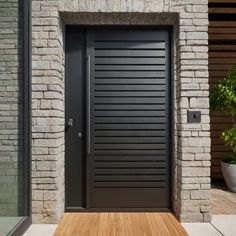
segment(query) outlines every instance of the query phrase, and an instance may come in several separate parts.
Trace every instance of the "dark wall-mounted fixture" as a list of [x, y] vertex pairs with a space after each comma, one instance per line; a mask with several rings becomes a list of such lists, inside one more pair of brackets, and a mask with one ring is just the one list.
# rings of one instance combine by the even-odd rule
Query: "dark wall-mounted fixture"
[[187, 119], [188, 123], [200, 123], [201, 121], [201, 111], [188, 111], [187, 114]]

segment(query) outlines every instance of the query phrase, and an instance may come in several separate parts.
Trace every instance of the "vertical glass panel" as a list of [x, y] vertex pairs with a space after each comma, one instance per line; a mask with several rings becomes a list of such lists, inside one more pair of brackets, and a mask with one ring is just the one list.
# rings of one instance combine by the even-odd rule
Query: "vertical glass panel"
[[8, 234], [17, 224], [22, 218], [24, 214], [23, 193], [23, 108], [23, 0], [0, 0], [0, 235], [3, 236]]

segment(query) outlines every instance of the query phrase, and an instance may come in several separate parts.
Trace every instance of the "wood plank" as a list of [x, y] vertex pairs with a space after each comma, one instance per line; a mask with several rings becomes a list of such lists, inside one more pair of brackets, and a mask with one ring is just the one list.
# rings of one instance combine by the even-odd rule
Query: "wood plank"
[[157, 225], [161, 225], [161, 229], [160, 227], [159, 229], [161, 233], [161, 235], [172, 236], [173, 234], [172, 235], [165, 223], [163, 219], [160, 214], [156, 213], [151, 213], [154, 218]]
[[174, 221], [172, 217], [171, 221], [168, 217], [169, 216], [164, 213], [160, 213], [160, 215], [168, 229], [168, 231], [169, 231], [171, 235], [177, 235], [181, 236], [176, 228], [177, 227], [173, 227], [174, 225]]
[[147, 218], [151, 231], [151, 235], [157, 236], [161, 236], [169, 234], [168, 233], [168, 231], [162, 232], [166, 229], [163, 230], [162, 226], [161, 228], [159, 223], [158, 225], [155, 219], [152, 214], [155, 214], [153, 213], [145, 213], [145, 217]]
[[218, 77], [217, 79], [219, 80], [219, 77], [223, 77], [227, 76], [229, 74], [229, 70], [224, 70], [226, 71], [221, 70], [217, 71], [219, 70], [215, 70], [213, 71], [209, 71], [210, 81], [212, 78], [213, 77]]
[[108, 229], [108, 213], [106, 212], [101, 212], [103, 213], [99, 213], [101, 214], [100, 219], [99, 225], [98, 236], [107, 236], [108, 234], [107, 227]]
[[218, 81], [223, 79], [226, 77], [222, 76], [220, 77], [211, 77], [209, 81], [210, 87], [210, 89], [217, 84]]
[[213, 64], [211, 60], [209, 62], [209, 68], [210, 72], [212, 70], [229, 70], [234, 66], [232, 64], [222, 63], [220, 66], [216, 64]]
[[125, 231], [124, 222], [123, 213], [114, 213], [110, 212], [108, 218], [108, 235], [111, 236], [123, 236], [125, 235]]
[[219, 27], [236, 27], [236, 21], [210, 21], [209, 23], [209, 27], [214, 27], [212, 26]]
[[222, 44], [224, 45], [218, 44], [220, 45], [209, 45], [209, 49], [210, 53], [212, 51], [236, 51], [236, 45], [230, 45]]
[[129, 213], [128, 216], [129, 217], [132, 224], [133, 235], [137, 235], [148, 236], [152, 235], [151, 232], [147, 218], [146, 218], [144, 213]]
[[220, 159], [224, 156], [229, 154], [229, 152], [211, 152], [215, 157], [216, 161], [218, 159]]
[[214, 77], [216, 78], [211, 78], [209, 82], [210, 86], [210, 89], [214, 86], [216, 85], [219, 80], [219, 79], [223, 79], [225, 77]]
[[231, 34], [233, 33], [229, 34], [214, 34], [210, 33], [209, 36], [209, 40], [235, 40], [236, 38], [236, 34]]
[[220, 112], [211, 112], [211, 116], [223, 117], [227, 117], [228, 115], [226, 113]]
[[134, 235], [133, 232], [132, 220], [130, 214], [131, 213], [124, 213], [125, 228], [126, 235]]
[[220, 34], [225, 33], [236, 33], [236, 29], [234, 28], [225, 28], [227, 27], [223, 28], [222, 26], [222, 28], [216, 27], [209, 27], [208, 29], [208, 33], [216, 33]]
[[100, 214], [98, 213], [83, 213], [84, 215], [85, 216], [81, 218], [80, 223], [78, 227], [79, 231], [80, 229], [80, 234], [77, 235], [83, 235], [90, 236], [97, 235], [98, 233], [98, 229], [100, 217]]
[[221, 156], [220, 158], [212, 160], [212, 165], [215, 166], [219, 166], [221, 164], [222, 158]]
[[145, 215], [145, 213], [139, 213], [138, 216], [137, 220], [139, 221], [137, 223], [139, 224], [142, 231], [142, 234], [139, 235], [142, 235], [147, 236], [152, 235], [152, 234], [148, 220]]
[[224, 13], [224, 14], [228, 13], [229, 14], [236, 13], [236, 8], [228, 8], [223, 6], [222, 8], [212, 8], [210, 7], [208, 11], [208, 13]]
[[101, 236], [163, 236], [161, 235], [170, 236], [187, 236], [186, 232], [182, 226], [175, 218], [171, 213], [134, 213], [125, 212], [127, 213], [119, 212], [105, 212], [101, 213], [65, 213], [58, 226], [53, 236], [92, 236], [96, 235]]
[[212, 63], [210, 64], [222, 64], [226, 63], [230, 66], [232, 67], [233, 66], [231, 65], [236, 63], [236, 58], [211, 58], [210, 62]]
[[214, 145], [211, 147], [211, 151], [214, 152], [230, 152], [231, 149], [227, 146], [223, 145]]
[[211, 58], [220, 57], [224, 58], [222, 57], [236, 58], [236, 52], [209, 52], [209, 57], [211, 61]]
[[[214, 138], [220, 138], [223, 130], [212, 130], [211, 135], [212, 140]], [[213, 142], [212, 145], [214, 144]]]
[[167, 213], [161, 213], [162, 218], [163, 218], [166, 225], [168, 224], [170, 228], [171, 227], [172, 227], [174, 232], [175, 230], [178, 234], [179, 235], [181, 236], [186, 234], [186, 232], [184, 228], [182, 227], [177, 227], [179, 223], [175, 217], [174, 215]]
[[[77, 228], [79, 225], [82, 218], [82, 214], [70, 213], [64, 213], [64, 214], [60, 222], [61, 222], [56, 229], [55, 233], [53, 234], [56, 235], [65, 236], [70, 235], [76, 235], [75, 233], [73, 234], [72, 231], [73, 228]], [[70, 222], [70, 224], [66, 224], [66, 222]]]
[[[231, 122], [230, 124], [220, 124], [220, 129], [224, 130], [225, 129], [232, 127], [232, 126]], [[214, 130], [219, 130], [219, 124], [214, 124], [216, 123], [212, 124], [211, 125], [211, 129]]]
[[212, 118], [211, 116], [211, 121], [212, 123], [221, 124], [225, 124], [232, 123], [232, 119], [229, 117], [221, 117], [213, 116]]
[[222, 132], [223, 131], [216, 131], [212, 130], [211, 133], [211, 137], [220, 137], [220, 136]]

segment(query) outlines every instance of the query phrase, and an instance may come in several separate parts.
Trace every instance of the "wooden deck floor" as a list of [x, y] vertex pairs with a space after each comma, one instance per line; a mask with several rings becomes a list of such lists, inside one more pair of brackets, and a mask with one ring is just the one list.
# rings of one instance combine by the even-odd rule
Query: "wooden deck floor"
[[171, 213], [116, 213], [111, 212], [107, 213], [65, 213], [58, 226], [55, 232], [54, 236], [186, 236], [188, 235], [182, 226]]
[[212, 186], [211, 193], [212, 191], [212, 213], [216, 215], [217, 214], [226, 214], [224, 215], [231, 214], [236, 214], [236, 194], [234, 193], [229, 191], [226, 186], [225, 183], [213, 183]]

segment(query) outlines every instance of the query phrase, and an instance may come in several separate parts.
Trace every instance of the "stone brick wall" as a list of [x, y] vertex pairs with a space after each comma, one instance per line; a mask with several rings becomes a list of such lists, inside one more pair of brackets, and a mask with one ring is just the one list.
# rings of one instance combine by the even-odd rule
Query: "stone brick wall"
[[[190, 221], [209, 222], [211, 217], [210, 200], [210, 147], [208, 87], [208, 0], [202, 0], [141, 0], [133, 1], [113, 0], [109, 1], [103, 0], [87, 0], [79, 1], [53, 0], [49, 1], [41, 0], [33, 0], [33, 88], [33, 180], [33, 221], [39, 223], [55, 223], [60, 218], [64, 208], [64, 92], [64, 63], [63, 26], [68, 23], [73, 24], [108, 24], [173, 25], [173, 79], [175, 84], [173, 93], [174, 99], [175, 122], [174, 129], [175, 137], [172, 174], [173, 178], [173, 206], [175, 214], [183, 221]], [[187, 110], [200, 110], [202, 114], [202, 122], [198, 124], [187, 124]]]
[[32, 32], [32, 100], [32, 135], [33, 141], [32, 156], [32, 207], [33, 221], [40, 223], [54, 223], [59, 220], [64, 210], [64, 72], [64, 59], [61, 24], [57, 6], [57, 1], [32, 1], [32, 25], [33, 23]]
[[1, 0], [0, 3], [0, 216], [13, 216], [22, 215], [22, 195], [23, 191], [22, 172], [22, 103], [22, 41], [22, 16], [20, 12], [22, 12], [21, 4], [16, 0]]

